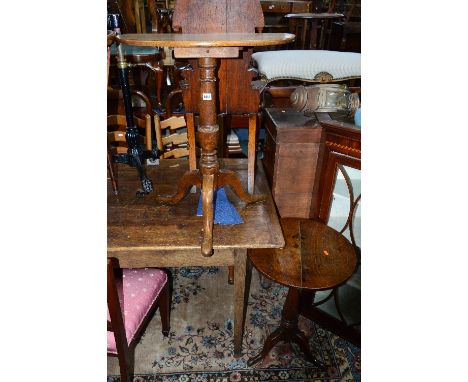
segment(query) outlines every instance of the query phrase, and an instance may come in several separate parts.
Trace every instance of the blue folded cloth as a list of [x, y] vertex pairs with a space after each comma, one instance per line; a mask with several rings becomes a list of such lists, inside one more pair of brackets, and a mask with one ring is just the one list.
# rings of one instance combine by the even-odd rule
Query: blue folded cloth
[[[224, 188], [219, 188], [214, 195], [214, 224], [220, 224], [224, 225], [235, 224], [242, 224], [243, 220], [235, 208], [228, 199], [226, 194]], [[202, 216], [202, 199], [200, 195], [197, 211], [197, 216]]]

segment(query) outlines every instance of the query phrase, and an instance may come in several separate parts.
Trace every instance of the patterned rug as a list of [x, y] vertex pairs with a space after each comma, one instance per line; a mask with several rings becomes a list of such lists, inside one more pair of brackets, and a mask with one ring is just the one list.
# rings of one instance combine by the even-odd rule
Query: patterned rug
[[[227, 268], [198, 268], [171, 268], [173, 286], [170, 336], [165, 339], [162, 334], [159, 313], [155, 315], [135, 348], [135, 382], [163, 381], [196, 382], [283, 381], [351, 382], [360, 380], [360, 349], [316, 325], [307, 319], [300, 317], [299, 327], [309, 339], [313, 355], [328, 367], [323, 370], [304, 360], [297, 346], [280, 343], [270, 353], [263, 362], [252, 368], [247, 367], [247, 360], [259, 352], [266, 338], [280, 323], [282, 307], [286, 297], [287, 288], [274, 283], [267, 290], [260, 285], [257, 271], [253, 269], [243, 342], [243, 357], [236, 359], [233, 355], [233, 286], [228, 284]], [[108, 356], [108, 382], [120, 382], [117, 358]]]

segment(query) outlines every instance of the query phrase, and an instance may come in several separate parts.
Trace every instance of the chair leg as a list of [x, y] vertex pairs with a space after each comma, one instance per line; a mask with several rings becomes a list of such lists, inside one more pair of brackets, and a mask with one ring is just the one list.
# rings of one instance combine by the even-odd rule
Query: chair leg
[[257, 127], [258, 129], [257, 120], [257, 115], [255, 114], [249, 116], [248, 141], [248, 192], [253, 195], [254, 191], [255, 166], [256, 157], [256, 149]]
[[197, 167], [196, 158], [195, 133], [195, 129], [194, 114], [192, 113], [187, 113], [186, 115], [187, 133], [188, 138], [189, 158], [189, 167], [190, 171], [194, 171]]
[[166, 73], [165, 68], [162, 62], [163, 61], [161, 61], [156, 64], [156, 67], [154, 71], [155, 79], [155, 93], [157, 106], [162, 110], [163, 108], [161, 94], [162, 96], [162, 91], [163, 81]]
[[116, 196], [118, 193], [118, 188], [117, 183], [115, 177], [112, 160], [109, 151], [107, 153], [107, 163], [109, 174], [111, 180], [113, 192]]
[[217, 154], [218, 158], [228, 157], [227, 148], [227, 134], [228, 128], [230, 131], [230, 118], [228, 119], [226, 114], [220, 114], [217, 116], [218, 128], [219, 128], [218, 133]]
[[165, 337], [169, 336], [170, 328], [170, 293], [169, 284], [166, 284], [160, 294], [158, 303], [161, 320], [162, 328], [162, 332]]
[[134, 350], [132, 349], [128, 349], [128, 354], [123, 354], [119, 353], [117, 354], [119, 363], [121, 382], [132, 382], [133, 378], [134, 360]]
[[234, 283], [234, 266], [228, 266], [228, 283], [231, 285], [235, 284]]

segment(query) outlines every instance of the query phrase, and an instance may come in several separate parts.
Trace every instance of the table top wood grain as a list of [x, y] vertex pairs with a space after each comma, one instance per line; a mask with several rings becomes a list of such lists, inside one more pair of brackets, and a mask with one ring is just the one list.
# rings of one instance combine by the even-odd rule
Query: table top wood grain
[[357, 262], [355, 251], [351, 243], [341, 234], [321, 222], [306, 219], [284, 218], [281, 223], [286, 243], [286, 247], [279, 249], [254, 249], [249, 251], [249, 257], [256, 269], [274, 281], [287, 286], [303, 289], [320, 290], [334, 287], [346, 281], [355, 271]]
[[280, 45], [289, 43], [294, 41], [295, 35], [287, 33], [218, 33], [196, 34], [182, 34], [178, 33], [158, 34], [153, 33], [151, 34], [124, 34], [116, 36], [115, 40], [120, 43], [128, 45], [140, 46], [177, 47], [237, 47], [260, 46]]
[[[153, 180], [154, 188], [153, 192], [141, 198], [137, 197], [135, 192], [141, 184], [135, 169], [125, 165], [116, 165], [116, 174], [119, 187], [119, 196], [113, 195], [111, 185], [108, 181], [108, 254], [111, 255], [127, 251], [142, 252], [161, 250], [199, 250], [202, 240], [202, 217], [196, 216], [197, 208], [200, 192], [190, 193], [179, 203], [172, 206], [156, 202], [157, 195], [170, 195], [175, 192], [178, 181], [184, 172], [188, 170], [188, 160], [165, 160], [158, 166], [146, 166], [147, 174]], [[261, 163], [258, 163], [255, 187], [255, 192], [268, 195], [266, 200], [252, 204], [247, 204], [239, 200], [230, 189], [226, 188], [228, 197], [244, 220], [244, 224], [234, 225], [214, 225], [213, 246], [215, 250], [258, 248], [279, 248], [284, 246], [284, 240], [269, 188]], [[247, 180], [247, 159], [222, 159], [221, 164], [223, 169], [237, 171], [245, 187]]]

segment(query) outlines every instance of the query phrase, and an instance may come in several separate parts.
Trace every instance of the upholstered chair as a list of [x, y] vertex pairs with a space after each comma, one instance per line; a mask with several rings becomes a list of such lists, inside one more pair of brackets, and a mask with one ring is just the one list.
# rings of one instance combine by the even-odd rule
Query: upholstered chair
[[170, 328], [170, 297], [167, 274], [163, 270], [155, 268], [133, 269], [120, 269], [117, 259], [109, 257], [107, 267], [107, 355], [118, 357], [122, 382], [128, 382], [133, 380], [134, 356], [134, 347], [140, 334], [158, 307], [161, 318], [163, 335], [168, 336]]

